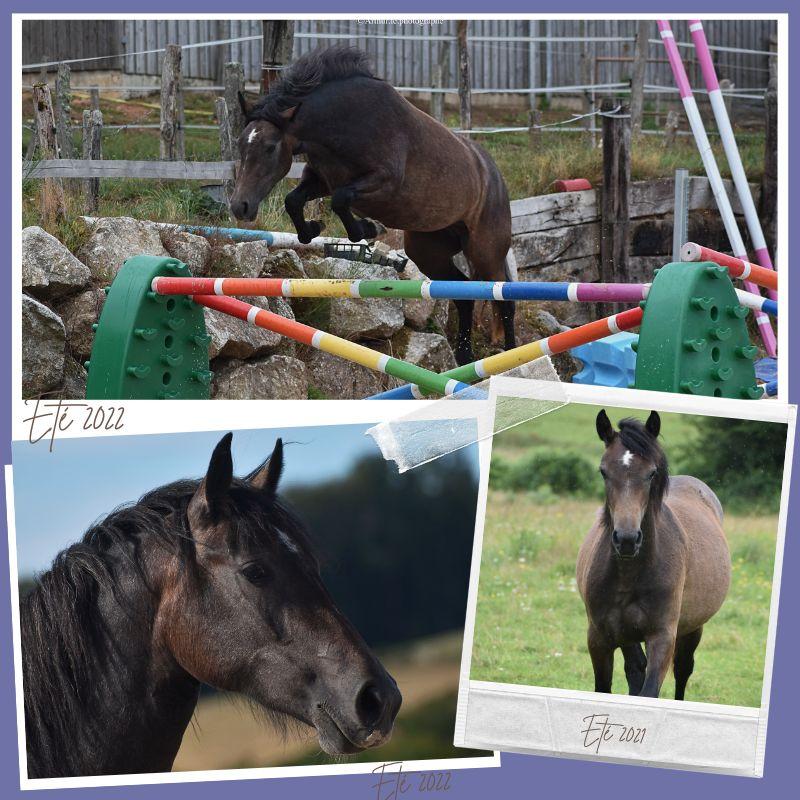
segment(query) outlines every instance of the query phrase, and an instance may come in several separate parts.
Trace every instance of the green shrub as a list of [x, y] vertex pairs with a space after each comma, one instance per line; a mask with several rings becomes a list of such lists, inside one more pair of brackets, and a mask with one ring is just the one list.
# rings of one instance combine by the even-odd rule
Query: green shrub
[[595, 466], [587, 459], [571, 454], [545, 450], [538, 450], [514, 462], [508, 462], [497, 456], [492, 461], [491, 482], [492, 488], [515, 492], [525, 491], [548, 494], [548, 490], [554, 494], [576, 497], [599, 497], [600, 485]]

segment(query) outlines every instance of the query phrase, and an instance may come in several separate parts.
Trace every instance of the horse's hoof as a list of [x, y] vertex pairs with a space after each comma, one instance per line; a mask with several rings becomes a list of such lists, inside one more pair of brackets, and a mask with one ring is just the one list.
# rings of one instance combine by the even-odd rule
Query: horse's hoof
[[366, 240], [372, 240], [378, 237], [383, 232], [386, 230], [383, 226], [379, 226], [384, 230], [379, 230], [378, 226], [374, 221], [365, 219], [361, 221], [361, 226], [363, 235], [362, 238]]
[[298, 240], [303, 244], [308, 244], [321, 233], [323, 226], [322, 224], [316, 221], [307, 221], [302, 232], [298, 232]]

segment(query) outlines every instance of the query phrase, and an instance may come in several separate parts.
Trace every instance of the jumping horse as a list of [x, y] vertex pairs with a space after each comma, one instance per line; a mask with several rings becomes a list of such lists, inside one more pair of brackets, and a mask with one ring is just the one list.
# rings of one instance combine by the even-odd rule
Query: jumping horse
[[87, 531], [82, 540], [61, 552], [21, 605], [21, 634], [28, 777], [34, 778], [170, 771], [196, 704], [201, 683], [238, 694], [279, 723], [295, 721], [314, 728], [321, 747], [328, 754], [347, 754], [382, 745], [389, 739], [402, 699], [395, 682], [334, 603], [321, 581], [318, 566], [302, 523], [276, 493], [284, 459], [280, 438], [270, 458], [244, 479], [233, 478], [230, 433], [218, 442], [203, 480], [182, 480], [150, 491], [135, 504], [119, 508]]
[[[307, 243], [320, 234], [323, 225], [304, 218], [304, 205], [311, 200], [330, 196], [332, 210], [339, 216], [351, 241], [374, 238], [378, 232], [370, 217], [389, 227], [403, 230], [405, 252], [429, 279], [465, 280], [454, 259], [462, 253], [468, 263], [472, 279], [495, 281], [511, 279], [506, 259], [511, 242], [511, 219], [508, 192], [497, 166], [485, 150], [469, 138], [460, 137], [406, 100], [388, 83], [372, 75], [366, 54], [351, 48], [337, 47], [310, 52], [297, 60], [252, 107], [239, 95], [246, 125], [239, 140], [240, 162], [229, 207], [236, 218], [253, 221], [261, 203], [289, 171], [294, 154], [304, 154], [307, 160], [299, 184], [285, 196], [285, 206], [301, 242]], [[456, 358], [461, 364], [473, 361], [471, 338], [473, 300], [456, 300], [459, 324]], [[493, 338], [499, 337], [501, 324], [507, 350], [515, 345], [513, 302], [501, 301], [493, 322]]]
[[634, 419], [622, 419], [616, 432], [604, 410], [597, 414], [595, 430], [606, 446], [599, 468], [605, 483], [605, 503], [581, 547], [577, 561], [577, 584], [588, 616], [588, 647], [594, 671], [595, 691], [611, 693], [615, 648], [622, 649], [629, 694], [657, 698], [671, 664], [675, 679], [675, 699], [683, 700], [705, 623], [720, 609], [729, 588], [732, 562], [722, 524], [724, 511], [714, 492], [701, 480], [687, 475], [669, 476], [667, 458], [658, 441], [661, 423], [658, 412], [652, 411], [645, 425]]

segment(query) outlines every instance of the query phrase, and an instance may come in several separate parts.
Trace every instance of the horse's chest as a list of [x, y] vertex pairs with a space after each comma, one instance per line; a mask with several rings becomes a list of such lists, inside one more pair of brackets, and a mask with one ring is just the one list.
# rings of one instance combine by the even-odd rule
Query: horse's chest
[[620, 591], [610, 593], [599, 601], [592, 616], [594, 623], [608, 639], [618, 644], [634, 641], [641, 641], [647, 627], [647, 622], [649, 615], [645, 599], [635, 591]]

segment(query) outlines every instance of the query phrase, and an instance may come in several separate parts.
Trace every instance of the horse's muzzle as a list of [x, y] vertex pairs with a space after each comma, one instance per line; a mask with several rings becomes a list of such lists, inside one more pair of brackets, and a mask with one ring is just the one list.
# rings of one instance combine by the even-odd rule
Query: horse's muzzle
[[252, 203], [242, 199], [232, 199], [230, 203], [230, 211], [237, 220], [254, 221], [258, 213], [258, 203]]
[[612, 544], [618, 556], [622, 558], [634, 558], [639, 552], [643, 538], [642, 530], [628, 531], [623, 532], [615, 529], [612, 534]]

